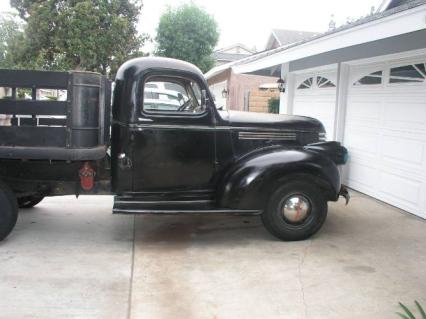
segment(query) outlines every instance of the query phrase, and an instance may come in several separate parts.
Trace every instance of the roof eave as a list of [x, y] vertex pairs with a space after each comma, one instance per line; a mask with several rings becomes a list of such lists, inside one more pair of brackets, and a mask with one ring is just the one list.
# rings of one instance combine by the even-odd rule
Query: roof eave
[[249, 73], [268, 68], [284, 63], [333, 50], [358, 44], [377, 40], [388, 37], [416, 31], [420, 29], [424, 29], [424, 14], [426, 10], [426, 3], [407, 10], [403, 11], [375, 20], [336, 32], [315, 38], [311, 40], [297, 44], [279, 48], [258, 54], [246, 59], [241, 60], [232, 66], [234, 73]]

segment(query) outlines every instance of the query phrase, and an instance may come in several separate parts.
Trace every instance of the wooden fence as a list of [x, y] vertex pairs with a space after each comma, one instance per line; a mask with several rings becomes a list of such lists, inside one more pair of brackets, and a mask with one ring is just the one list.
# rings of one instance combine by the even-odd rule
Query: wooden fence
[[249, 98], [248, 109], [251, 112], [259, 112], [268, 113], [268, 102], [270, 98], [279, 98], [279, 92], [276, 90], [261, 90], [257, 89], [259, 90], [254, 90], [250, 92]]

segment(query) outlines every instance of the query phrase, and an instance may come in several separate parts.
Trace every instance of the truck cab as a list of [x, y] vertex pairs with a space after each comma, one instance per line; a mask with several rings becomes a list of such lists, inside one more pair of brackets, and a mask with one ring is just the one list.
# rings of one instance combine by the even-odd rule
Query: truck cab
[[[7, 143], [7, 151], [0, 146], [0, 194], [7, 194], [0, 198], [12, 213], [0, 213], [0, 222], [3, 215], [13, 215], [16, 206], [29, 206], [46, 196], [74, 194], [115, 194], [113, 213], [132, 214], [218, 214], [259, 214], [266, 228], [274, 235], [283, 240], [299, 240], [307, 238], [319, 230], [327, 216], [327, 201], [336, 201], [340, 195], [348, 197], [345, 187], [341, 185], [338, 166], [346, 163], [348, 151], [337, 142], [326, 142], [324, 126], [317, 120], [306, 117], [217, 110], [203, 75], [197, 67], [182, 61], [164, 58], [137, 58], [122, 64], [116, 75], [111, 116], [109, 119], [108, 87], [100, 77], [97, 92], [91, 91], [73, 98], [81, 102], [71, 104], [66, 123], [72, 124], [64, 130], [73, 130], [73, 116], [79, 116], [83, 108], [88, 115], [97, 107], [95, 126], [98, 130], [98, 143], [92, 143], [85, 154], [83, 136], [76, 152], [64, 145], [66, 152], [60, 153], [61, 146], [41, 146], [27, 141], [25, 146]], [[10, 227], [5, 227], [3, 238], [7, 235]], [[33, 149], [30, 153], [25, 153], [25, 147]], [[49, 148], [60, 148], [54, 152], [49, 152]], [[77, 85], [68, 91], [76, 91]], [[3, 103], [0, 99], [0, 114]], [[14, 116], [13, 109], [7, 109]]]

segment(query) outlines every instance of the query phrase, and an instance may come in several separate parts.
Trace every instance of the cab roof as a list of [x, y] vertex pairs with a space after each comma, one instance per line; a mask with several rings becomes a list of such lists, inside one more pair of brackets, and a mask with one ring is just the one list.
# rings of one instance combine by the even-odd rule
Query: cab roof
[[121, 65], [117, 72], [116, 80], [122, 80], [126, 77], [132, 77], [148, 69], [164, 69], [180, 71], [189, 72], [197, 75], [204, 79], [204, 75], [199, 68], [192, 64], [184, 61], [170, 58], [158, 57], [140, 57], [128, 61]]

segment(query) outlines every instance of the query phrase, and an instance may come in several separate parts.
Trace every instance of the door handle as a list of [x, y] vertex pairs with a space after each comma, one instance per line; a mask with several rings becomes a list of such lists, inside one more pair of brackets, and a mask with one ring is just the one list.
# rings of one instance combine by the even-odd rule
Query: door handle
[[132, 162], [130, 158], [124, 153], [120, 153], [118, 156], [118, 164], [121, 169], [128, 169], [132, 168]]

